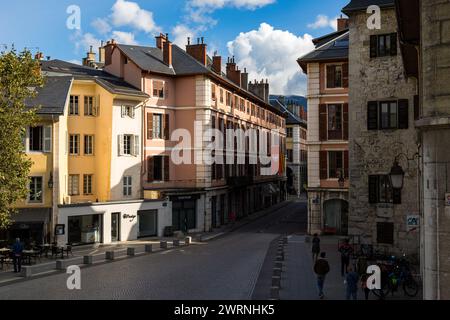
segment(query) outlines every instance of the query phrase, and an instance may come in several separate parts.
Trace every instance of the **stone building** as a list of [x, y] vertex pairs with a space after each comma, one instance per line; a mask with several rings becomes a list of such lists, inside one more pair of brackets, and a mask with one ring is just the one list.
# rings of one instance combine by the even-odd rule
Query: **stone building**
[[315, 50], [300, 58], [298, 62], [303, 71], [308, 77], [308, 89], [307, 93], [308, 105], [308, 132], [307, 137], [308, 157], [308, 185], [307, 189], [308, 197], [308, 233], [326, 233], [347, 235], [348, 229], [348, 132], [348, 32], [346, 19], [338, 19], [338, 31], [313, 40], [315, 46]]
[[[349, 202], [349, 235], [353, 237], [356, 243], [369, 244], [381, 252], [396, 254], [405, 253], [418, 258], [420, 233], [417, 226], [411, 226], [408, 222], [415, 221], [420, 214], [420, 208], [418, 192], [419, 170], [418, 154], [421, 141], [414, 126], [414, 98], [417, 93], [417, 82], [405, 76], [399, 44], [395, 2], [383, 0], [375, 1], [353, 0], [342, 11], [349, 16], [349, 123], [350, 179]], [[381, 29], [368, 29], [367, 21], [370, 16], [367, 12], [368, 5], [379, 5], [381, 9]], [[405, 172], [403, 189], [394, 189], [389, 175], [396, 161]]]
[[420, 183], [422, 215], [421, 220], [421, 261], [423, 277], [423, 293], [424, 299], [450, 299], [450, 205], [449, 200], [450, 186], [450, 156], [448, 149], [450, 137], [450, 1], [422, 0], [396, 0], [401, 42], [401, 48], [406, 75], [411, 79], [416, 80], [420, 83], [415, 116], [421, 144], [420, 156], [423, 174]]

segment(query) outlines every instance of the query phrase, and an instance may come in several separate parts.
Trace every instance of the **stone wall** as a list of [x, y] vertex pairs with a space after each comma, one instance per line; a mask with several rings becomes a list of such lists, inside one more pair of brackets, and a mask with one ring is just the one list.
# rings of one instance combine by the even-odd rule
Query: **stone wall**
[[[419, 232], [407, 232], [407, 215], [419, 215], [418, 178], [418, 162], [417, 158], [408, 162], [407, 157], [412, 159], [418, 151], [418, 137], [414, 127], [413, 98], [416, 93], [416, 85], [413, 79], [405, 79], [400, 49], [395, 57], [388, 56], [384, 57], [370, 58], [370, 35], [392, 33], [397, 31], [397, 23], [394, 9], [382, 10], [382, 30], [368, 30], [366, 22], [369, 16], [364, 12], [353, 14], [350, 18], [350, 35], [349, 68], [350, 80], [349, 114], [350, 152], [349, 235], [359, 236], [362, 243], [377, 245], [377, 222], [394, 222], [394, 246], [381, 246], [393, 253], [404, 253], [417, 255], [419, 250]], [[409, 129], [403, 130], [367, 130], [367, 107], [368, 101], [394, 100], [409, 99]], [[368, 183], [369, 175], [385, 175], [389, 173], [396, 157], [401, 153], [408, 155], [399, 157], [400, 164], [406, 172], [401, 204], [391, 205], [369, 204], [369, 188]]]

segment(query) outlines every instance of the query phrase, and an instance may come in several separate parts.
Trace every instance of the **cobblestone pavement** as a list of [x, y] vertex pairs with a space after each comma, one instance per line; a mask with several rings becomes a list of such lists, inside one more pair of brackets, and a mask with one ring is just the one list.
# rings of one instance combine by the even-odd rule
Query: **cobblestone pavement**
[[304, 228], [305, 222], [299, 222], [298, 216], [306, 216], [305, 203], [293, 202], [286, 206], [244, 226], [228, 235], [213, 241], [195, 246], [187, 247], [86, 268], [81, 270], [81, 290], [69, 291], [66, 286], [68, 275], [58, 274], [0, 287], [0, 299], [168, 299], [193, 300], [202, 299], [247, 300], [252, 298], [270, 243], [280, 235], [298, 233]]

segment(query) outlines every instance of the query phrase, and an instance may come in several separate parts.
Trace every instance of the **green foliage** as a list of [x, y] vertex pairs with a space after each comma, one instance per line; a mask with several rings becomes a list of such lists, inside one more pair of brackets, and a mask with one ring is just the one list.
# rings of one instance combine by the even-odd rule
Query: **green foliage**
[[43, 82], [38, 61], [34, 60], [30, 52], [26, 51], [19, 53], [14, 48], [10, 51], [0, 53], [0, 228], [6, 228], [11, 222], [11, 217], [15, 212], [14, 205], [28, 195], [29, 174], [32, 163], [24, 152], [23, 139], [26, 133], [26, 128], [36, 123], [36, 109], [27, 107], [25, 102], [35, 96], [35, 88], [43, 86]]

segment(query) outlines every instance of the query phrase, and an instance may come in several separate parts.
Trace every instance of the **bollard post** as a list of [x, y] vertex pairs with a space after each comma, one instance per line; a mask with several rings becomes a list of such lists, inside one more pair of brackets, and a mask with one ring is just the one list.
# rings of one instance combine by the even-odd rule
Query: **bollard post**
[[127, 248], [127, 256], [135, 256], [135, 248]]
[[148, 253], [152, 253], [153, 251], [153, 245], [149, 244], [147, 245], [145, 245], [145, 252]]

